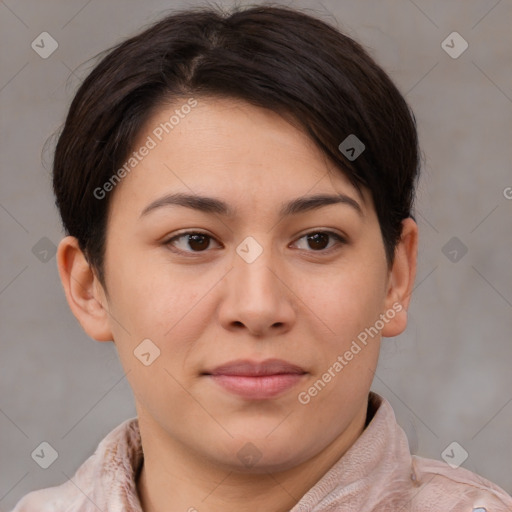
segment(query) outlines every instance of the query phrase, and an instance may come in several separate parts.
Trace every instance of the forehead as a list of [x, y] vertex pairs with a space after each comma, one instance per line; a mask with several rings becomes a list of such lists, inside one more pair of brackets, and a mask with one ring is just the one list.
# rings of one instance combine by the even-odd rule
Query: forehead
[[[115, 196], [130, 197], [129, 205], [150, 201], [166, 192], [175, 191], [212, 196], [222, 196], [235, 204], [237, 200], [252, 201], [253, 206], [270, 204], [283, 197], [335, 191], [350, 194], [364, 204], [366, 197], [360, 193], [292, 119], [237, 99], [195, 97], [193, 102], [185, 98], [156, 109], [139, 134], [133, 149], [137, 157], [130, 153], [133, 168], [117, 187]], [[113, 202], [120, 201], [114, 197]]]

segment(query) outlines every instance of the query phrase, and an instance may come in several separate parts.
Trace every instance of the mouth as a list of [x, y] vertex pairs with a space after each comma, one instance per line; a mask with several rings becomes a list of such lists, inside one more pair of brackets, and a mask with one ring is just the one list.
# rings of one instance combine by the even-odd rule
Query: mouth
[[215, 368], [202, 374], [227, 391], [246, 399], [255, 400], [264, 400], [279, 396], [298, 384], [307, 373], [303, 368], [283, 360], [271, 359], [261, 362], [256, 362], [248, 360], [241, 360], [233, 361]]

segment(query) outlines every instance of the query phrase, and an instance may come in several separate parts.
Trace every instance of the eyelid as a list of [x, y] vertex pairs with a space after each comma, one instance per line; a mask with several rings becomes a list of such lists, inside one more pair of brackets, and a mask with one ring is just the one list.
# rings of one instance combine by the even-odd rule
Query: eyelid
[[308, 235], [320, 233], [331, 235], [336, 238], [336, 237], [343, 241], [344, 243], [348, 243], [349, 237], [342, 232], [335, 231], [331, 228], [324, 228], [321, 227], [317, 228], [309, 229], [296, 236], [295, 241], [296, 241]]

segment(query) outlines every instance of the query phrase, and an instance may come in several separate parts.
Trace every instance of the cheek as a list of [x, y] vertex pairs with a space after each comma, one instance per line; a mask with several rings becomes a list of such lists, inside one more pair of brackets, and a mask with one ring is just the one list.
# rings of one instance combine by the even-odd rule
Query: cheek
[[385, 299], [383, 274], [380, 268], [374, 267], [363, 264], [345, 265], [328, 273], [328, 275], [302, 277], [296, 281], [301, 283], [298, 294], [302, 299], [305, 310], [314, 313], [317, 320], [324, 324], [330, 337], [340, 340], [357, 335], [360, 331], [373, 324], [380, 313]]
[[166, 260], [163, 248], [132, 250], [128, 258], [120, 245], [118, 249], [111, 252], [110, 261], [117, 262], [109, 268], [112, 293], [111, 294], [116, 312], [121, 317], [133, 328], [128, 331], [134, 331], [139, 334], [146, 335], [151, 332], [161, 335], [168, 330], [193, 307], [200, 297], [199, 280], [191, 273], [191, 269], [181, 269]]
[[[304, 410], [328, 424], [331, 434], [336, 434], [348, 415], [355, 414], [356, 409], [364, 400], [372, 381], [374, 372], [377, 365], [380, 346], [380, 336], [369, 331], [381, 314], [385, 296], [385, 275], [381, 266], [362, 261], [361, 264], [348, 265], [338, 271], [331, 274], [329, 279], [317, 280], [309, 280], [309, 284], [316, 282], [314, 289], [303, 284], [304, 302], [318, 315], [317, 325], [326, 325], [329, 329], [324, 336], [318, 336], [316, 340], [314, 373], [306, 385], [301, 388]], [[341, 408], [332, 404], [344, 404]]]
[[131, 275], [130, 279], [120, 279], [123, 268], [119, 268], [113, 300], [116, 307], [111, 324], [120, 360], [138, 402], [151, 409], [154, 417], [173, 413], [161, 404], [173, 403], [176, 410], [190, 402], [190, 397], [179, 384], [184, 380], [183, 370], [191, 353], [195, 346], [195, 341], [200, 338], [209, 316], [205, 310], [206, 303], [200, 300], [205, 291], [204, 283], [197, 279], [195, 283], [175, 272], [173, 276], [167, 275], [165, 269], [156, 269], [154, 264], [151, 269], [142, 267], [141, 271], [125, 275]]

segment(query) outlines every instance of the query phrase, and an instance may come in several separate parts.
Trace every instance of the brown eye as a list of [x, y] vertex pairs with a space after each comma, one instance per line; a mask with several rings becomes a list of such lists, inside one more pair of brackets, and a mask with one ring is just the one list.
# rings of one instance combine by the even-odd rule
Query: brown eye
[[195, 250], [201, 251], [206, 249], [209, 245], [209, 238], [207, 235], [199, 234], [195, 234], [191, 235], [186, 235], [190, 237], [188, 242], [190, 247]]
[[325, 233], [316, 233], [312, 235], [307, 235], [307, 239], [310, 247], [316, 250], [320, 250], [325, 249], [329, 242], [329, 236]]
[[[298, 240], [306, 239], [307, 248], [311, 250], [310, 252], [314, 252], [329, 251], [329, 249], [336, 247], [337, 245], [341, 245], [346, 244], [346, 240], [341, 236], [334, 232], [328, 231], [309, 232]], [[330, 237], [331, 238], [335, 239], [337, 243], [334, 244], [328, 247]]]
[[205, 233], [197, 232], [185, 232], [173, 237], [163, 244], [172, 248], [176, 248], [176, 252], [185, 252], [192, 253], [203, 252], [208, 249], [213, 238]]

